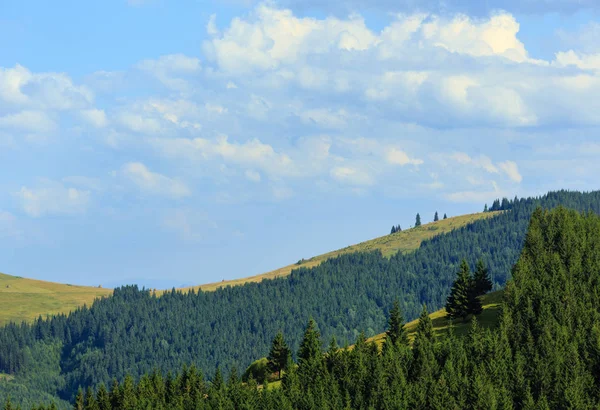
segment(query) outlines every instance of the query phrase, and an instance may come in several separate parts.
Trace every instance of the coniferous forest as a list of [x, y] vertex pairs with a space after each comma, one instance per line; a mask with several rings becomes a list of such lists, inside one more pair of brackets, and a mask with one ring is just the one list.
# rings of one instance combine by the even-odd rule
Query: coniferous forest
[[[53, 398], [59, 407], [70, 401], [80, 408], [441, 408], [595, 408], [599, 404], [600, 362], [600, 218], [600, 192], [584, 193], [560, 191], [536, 198], [501, 201], [503, 213], [425, 242], [416, 252], [386, 259], [378, 253], [346, 254], [310, 269], [300, 268], [288, 277], [209, 292], [183, 294], [174, 290], [160, 297], [131, 286], [115, 290], [115, 295], [66, 316], [40, 319], [32, 325], [12, 324], [0, 329], [0, 372], [16, 376], [12, 382], [0, 382], [0, 394], [26, 406]], [[473, 269], [480, 258], [489, 269], [494, 289], [506, 287], [506, 298], [497, 330], [481, 330], [475, 321], [467, 338], [435, 339], [423, 304], [431, 311], [444, 306], [463, 258]], [[282, 330], [294, 355], [279, 389], [257, 388], [253, 379], [242, 385], [237, 369], [244, 369], [254, 360], [268, 355], [271, 341]], [[395, 298], [407, 321], [422, 315], [412, 349], [396, 330], [390, 332], [381, 352], [365, 338], [386, 329]], [[336, 342], [324, 347], [334, 336], [340, 344], [355, 343], [354, 349], [338, 349]], [[550, 209], [561, 205], [587, 214], [561, 209], [549, 213], [538, 208]]]

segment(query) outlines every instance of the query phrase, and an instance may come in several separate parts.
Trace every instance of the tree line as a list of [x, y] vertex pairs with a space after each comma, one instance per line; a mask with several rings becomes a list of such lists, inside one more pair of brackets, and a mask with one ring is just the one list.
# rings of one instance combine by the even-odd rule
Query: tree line
[[288, 345], [295, 361], [303, 338], [297, 331], [310, 316], [314, 318], [325, 341], [335, 337], [342, 345], [356, 341], [362, 331], [368, 337], [384, 332], [394, 299], [399, 298], [401, 310], [408, 321], [418, 317], [424, 302], [432, 311], [445, 307], [464, 254], [470, 267], [480, 259], [485, 260], [493, 290], [503, 288], [521, 251], [530, 218], [537, 206], [553, 208], [560, 204], [583, 211], [600, 212], [600, 192], [583, 193], [558, 191], [536, 198], [520, 199], [513, 202], [510, 209], [492, 218], [482, 220], [423, 242], [415, 252], [385, 258], [378, 252], [348, 254], [329, 260], [314, 268], [299, 267], [288, 277], [221, 289], [214, 292], [167, 292], [160, 297], [147, 290], [130, 287], [116, 289], [113, 296], [96, 302], [93, 306], [78, 309], [70, 314], [38, 319], [34, 324], [10, 324], [0, 329], [0, 372], [15, 376], [13, 381], [0, 381], [0, 403], [11, 393], [14, 403], [29, 403], [48, 397], [55, 397], [58, 405], [74, 401], [79, 386], [98, 388], [102, 383], [109, 386], [113, 378], [123, 380], [128, 373], [136, 382], [155, 368], [164, 374], [179, 371], [184, 364], [193, 365], [204, 374], [212, 375], [217, 366], [227, 375], [233, 368], [244, 369], [255, 360], [268, 355], [273, 337], [280, 331], [289, 336]]
[[[136, 409], [337, 409], [591, 409], [600, 405], [600, 216], [559, 209], [550, 212], [541, 210], [534, 212], [520, 257], [507, 284], [497, 327], [483, 329], [473, 315], [468, 335], [457, 337], [451, 329], [447, 335], [436, 336], [427, 309], [423, 306], [412, 344], [405, 332], [401, 303], [393, 304], [387, 322], [387, 332], [382, 346], [368, 340], [361, 332], [352, 347], [340, 347], [332, 337], [327, 348], [323, 350], [323, 339], [315, 321], [310, 319], [303, 332], [295, 360], [289, 355], [280, 387], [259, 386], [253, 378], [243, 383], [234, 367], [226, 380], [218, 369], [209, 382], [196, 367], [186, 367], [176, 375], [155, 372], [142, 376], [137, 382], [129, 375], [120, 383], [113, 381], [109, 389], [102, 385], [97, 389], [79, 390], [73, 408], [81, 410]], [[459, 270], [456, 281], [465, 273]], [[36, 407], [44, 410], [52, 407]]]

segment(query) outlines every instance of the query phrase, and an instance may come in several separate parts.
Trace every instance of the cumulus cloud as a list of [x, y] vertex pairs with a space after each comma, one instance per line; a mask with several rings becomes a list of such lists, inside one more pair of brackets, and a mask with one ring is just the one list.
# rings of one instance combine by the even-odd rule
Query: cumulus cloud
[[175, 198], [182, 198], [191, 195], [191, 191], [185, 183], [176, 179], [170, 178], [161, 174], [150, 171], [143, 163], [137, 162], [132, 162], [124, 165], [122, 169], [123, 175], [131, 181], [143, 191], [151, 194]]
[[61, 73], [32, 73], [26, 68], [18, 64], [11, 68], [0, 68], [0, 104], [5, 103], [12, 105], [38, 109], [57, 110], [67, 110], [88, 107], [93, 101], [93, 93], [87, 87], [74, 84], [68, 75]]
[[410, 158], [405, 152], [401, 150], [396, 148], [392, 148], [386, 153], [386, 158], [389, 163], [402, 166], [407, 165], [418, 165], [423, 164], [423, 160], [414, 158]]
[[48, 180], [43, 182], [42, 187], [32, 188], [24, 186], [15, 194], [20, 201], [24, 212], [31, 217], [41, 217], [47, 215], [60, 215], [79, 214], [85, 212], [90, 202], [90, 191], [66, 186], [58, 182]]
[[185, 78], [198, 72], [201, 68], [201, 64], [199, 59], [181, 54], [162, 55], [159, 59], [153, 60], [144, 60], [137, 64], [137, 68], [148, 73], [154, 77], [164, 85], [174, 90], [181, 91], [186, 91], [189, 83]]

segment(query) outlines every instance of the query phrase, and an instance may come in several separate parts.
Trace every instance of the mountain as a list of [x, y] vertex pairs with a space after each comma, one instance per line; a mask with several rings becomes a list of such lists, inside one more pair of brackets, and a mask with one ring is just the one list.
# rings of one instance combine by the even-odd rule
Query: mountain
[[70, 312], [80, 306], [85, 305], [89, 306], [98, 298], [112, 294], [112, 289], [71, 285], [21, 278], [0, 273], [0, 326], [10, 322], [32, 321], [40, 315], [44, 316]]
[[493, 208], [502, 212], [423, 241], [415, 251], [385, 257], [380, 250], [342, 254], [313, 267], [300, 266], [285, 277], [237, 286], [222, 287], [213, 291], [166, 292], [161, 296], [132, 287], [116, 289], [113, 296], [97, 301], [92, 307], [25, 326], [10, 325], [0, 329], [0, 371], [16, 377], [9, 383], [26, 385], [32, 391], [40, 391], [72, 401], [79, 386], [97, 386], [101, 383], [108, 384], [113, 377], [121, 380], [129, 373], [136, 379], [156, 368], [162, 372], [177, 371], [185, 364], [193, 364], [211, 378], [217, 366], [227, 373], [235, 367], [242, 369], [258, 358], [266, 356], [272, 339], [280, 329], [285, 334], [293, 351], [297, 352], [302, 340], [299, 330], [311, 316], [317, 322], [324, 341], [334, 336], [341, 344], [354, 342], [363, 330], [368, 338], [385, 330], [391, 304], [397, 297], [408, 321], [417, 318], [425, 302], [430, 310], [440, 309], [444, 304], [462, 257], [472, 266], [481, 258], [488, 265], [495, 289], [503, 289], [521, 252], [530, 219], [537, 207], [552, 208], [561, 205], [582, 211], [600, 212], [600, 192], [585, 193], [558, 191], [540, 197], [503, 201]]
[[[60, 313], [67, 313], [84, 304], [90, 306], [96, 298], [111, 295], [113, 289], [69, 285], [22, 278], [0, 274], [0, 326], [12, 321], [18, 323], [25, 321], [31, 322], [39, 317]], [[370, 240], [321, 255], [262, 274], [249, 277], [196, 286], [182, 286], [180, 290], [187, 291], [193, 289], [207, 291], [215, 290], [221, 287], [238, 285], [286, 276], [299, 267], [314, 267], [331, 258], [347, 253], [381, 250], [383, 255], [389, 257], [398, 252], [406, 253], [416, 250], [423, 241], [466, 225], [482, 218], [492, 217], [498, 212], [490, 212], [458, 216]], [[140, 287], [158, 289], [167, 281], [131, 280]], [[157, 294], [163, 294], [163, 290], [157, 290]], [[122, 284], [114, 283], [116, 288]]]
[[[334, 338], [324, 351], [322, 337], [314, 320], [295, 331], [303, 334], [295, 361], [287, 360], [282, 381], [277, 388], [259, 387], [253, 378], [243, 384], [236, 369], [226, 378], [217, 370], [209, 383], [195, 366], [184, 366], [175, 376], [155, 371], [143, 375], [137, 381], [130, 375], [106, 388], [77, 392], [74, 408], [103, 410], [160, 408], [177, 409], [264, 409], [268, 410], [355, 409], [592, 409], [600, 406], [600, 217], [590, 212], [582, 213], [560, 207], [551, 211], [536, 209], [532, 214], [521, 252], [502, 295], [498, 293], [487, 295], [489, 308], [468, 323], [459, 320], [454, 328], [443, 330], [444, 319], [429, 315], [424, 307], [417, 322], [389, 328], [396, 337], [386, 337], [381, 347], [359, 334], [353, 347], [340, 349]], [[403, 338], [400, 329], [409, 332], [412, 340]]]

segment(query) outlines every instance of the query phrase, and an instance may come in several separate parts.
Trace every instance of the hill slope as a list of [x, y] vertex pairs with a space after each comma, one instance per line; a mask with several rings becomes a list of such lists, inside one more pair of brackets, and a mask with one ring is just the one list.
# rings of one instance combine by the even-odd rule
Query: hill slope
[[[39, 315], [45, 316], [60, 313], [67, 313], [80, 306], [91, 305], [96, 298], [112, 294], [112, 290], [92, 287], [76, 286], [15, 277], [0, 273], [0, 326], [11, 321], [16, 322], [35, 320]], [[319, 265], [328, 259], [350, 253], [380, 250], [384, 256], [390, 257], [399, 252], [406, 253], [416, 250], [423, 241], [444, 233], [460, 228], [478, 220], [495, 216], [499, 212], [491, 212], [463, 215], [442, 220], [392, 234], [380, 237], [324, 254], [259, 275], [238, 279], [201, 285], [182, 289], [186, 291], [193, 290], [213, 291], [221, 287], [242, 285], [248, 283], [288, 276], [292, 270], [300, 267], [311, 268]], [[165, 291], [157, 291], [160, 296]]]
[[[504, 290], [488, 293], [482, 297], [483, 312], [476, 317], [479, 325], [484, 328], [495, 328], [498, 324], [498, 314], [499, 316]], [[447, 334], [452, 324], [455, 335], [464, 335], [468, 332], [470, 325], [470, 321], [456, 321], [452, 322], [447, 316], [445, 309], [443, 308], [428, 315], [432, 321], [434, 336], [439, 337]], [[418, 323], [418, 318], [405, 324], [405, 329], [411, 342], [412, 342], [415, 336]], [[368, 339], [368, 341], [375, 341], [378, 345], [382, 345], [385, 340], [385, 333], [380, 334]]]
[[113, 290], [93, 287], [78, 286], [21, 278], [0, 273], [0, 326], [12, 321], [18, 323], [22, 321], [30, 321], [41, 315], [43, 316], [69, 312], [82, 305], [91, 305], [95, 299], [112, 294]]
[[445, 219], [380, 237], [334, 251], [302, 260], [298, 262], [266, 273], [244, 278], [212, 283], [187, 288], [183, 290], [195, 290], [212, 291], [225, 286], [234, 286], [252, 282], [259, 282], [265, 279], [272, 279], [287, 276], [295, 269], [301, 267], [310, 268], [318, 266], [326, 260], [350, 253], [380, 250], [384, 257], [388, 258], [400, 252], [404, 254], [418, 249], [422, 242], [437, 236], [465, 226], [478, 220], [495, 217], [500, 211], [492, 212], [468, 214]]

